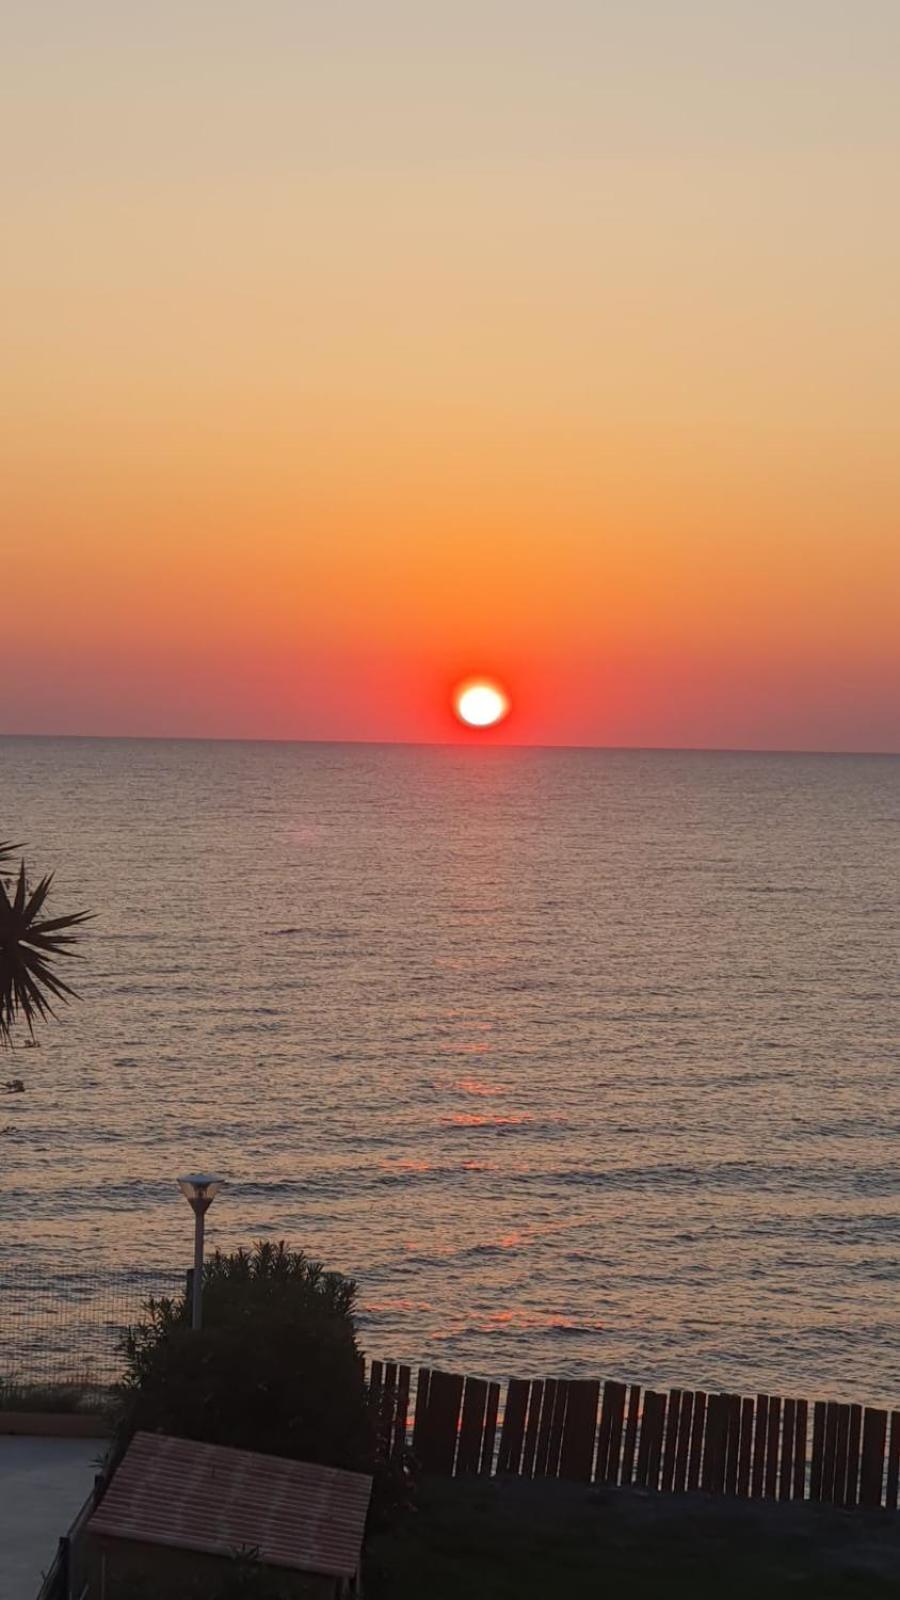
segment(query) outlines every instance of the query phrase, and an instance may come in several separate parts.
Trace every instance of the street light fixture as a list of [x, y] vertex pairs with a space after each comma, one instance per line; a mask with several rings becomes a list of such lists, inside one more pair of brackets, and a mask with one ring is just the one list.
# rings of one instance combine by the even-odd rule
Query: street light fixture
[[192, 1291], [192, 1330], [200, 1330], [202, 1315], [202, 1285], [204, 1245], [205, 1215], [215, 1197], [226, 1183], [222, 1178], [205, 1175], [189, 1175], [178, 1178], [178, 1185], [195, 1214], [195, 1240]]

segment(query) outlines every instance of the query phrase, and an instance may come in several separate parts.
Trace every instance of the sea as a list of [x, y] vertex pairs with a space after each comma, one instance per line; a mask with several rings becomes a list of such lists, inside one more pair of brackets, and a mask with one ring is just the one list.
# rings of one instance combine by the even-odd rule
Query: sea
[[215, 1171], [228, 1181], [207, 1217], [210, 1249], [282, 1239], [359, 1282], [360, 1338], [369, 1355], [489, 1377], [574, 1376], [890, 1403], [900, 1398], [900, 757], [519, 748], [11, 738], [0, 740], [0, 838], [25, 841], [32, 874], [55, 871], [51, 907], [95, 912], [70, 973], [81, 996], [39, 1029], [39, 1046], [0, 1056], [0, 1078], [22, 1077], [25, 1093], [0, 1096], [0, 1320], [28, 1274], [52, 1303], [107, 1281], [166, 1286], [191, 1263], [192, 1217], [175, 1183], [183, 1171]]

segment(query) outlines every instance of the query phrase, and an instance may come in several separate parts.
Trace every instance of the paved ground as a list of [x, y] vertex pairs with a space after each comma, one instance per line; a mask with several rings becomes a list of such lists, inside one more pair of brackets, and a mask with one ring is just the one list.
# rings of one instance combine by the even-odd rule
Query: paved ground
[[36, 1600], [42, 1576], [52, 1562], [59, 1536], [65, 1533], [90, 1492], [104, 1446], [103, 1440], [62, 1440], [0, 1435], [0, 1597], [4, 1600]]

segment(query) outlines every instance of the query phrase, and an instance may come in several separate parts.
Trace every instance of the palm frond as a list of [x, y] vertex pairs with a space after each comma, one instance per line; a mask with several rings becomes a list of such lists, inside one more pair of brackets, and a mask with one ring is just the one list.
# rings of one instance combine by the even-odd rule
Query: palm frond
[[41, 910], [51, 887], [53, 879], [53, 874], [47, 874], [32, 892], [28, 907], [29, 921], [33, 921]]
[[[25, 866], [22, 861], [10, 892], [7, 881], [0, 874], [0, 1044], [8, 1043], [15, 1023], [22, 1020], [33, 1037], [36, 1020], [53, 1015], [53, 1000], [65, 1001], [76, 996], [76, 991], [55, 972], [52, 964], [60, 956], [75, 958], [77, 937], [72, 931], [88, 920], [90, 913], [82, 912], [52, 918], [40, 917], [52, 883], [52, 874], [42, 878], [32, 891], [28, 885]], [[3, 842], [0, 846], [0, 861], [7, 859], [18, 847]]]
[[21, 844], [16, 844], [9, 841], [0, 841], [0, 883], [7, 876], [3, 868], [4, 861], [9, 861], [19, 853], [23, 847]]

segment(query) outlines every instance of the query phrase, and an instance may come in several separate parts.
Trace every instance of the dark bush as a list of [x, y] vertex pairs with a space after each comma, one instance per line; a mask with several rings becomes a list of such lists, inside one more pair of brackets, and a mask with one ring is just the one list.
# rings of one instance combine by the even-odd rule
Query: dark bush
[[281, 1244], [259, 1243], [252, 1251], [211, 1257], [204, 1271], [202, 1331], [193, 1332], [186, 1298], [148, 1302], [146, 1320], [130, 1331], [125, 1341], [126, 1371], [118, 1444], [121, 1451], [135, 1430], [149, 1430], [365, 1472], [374, 1471], [374, 1441], [354, 1321], [355, 1284]]

